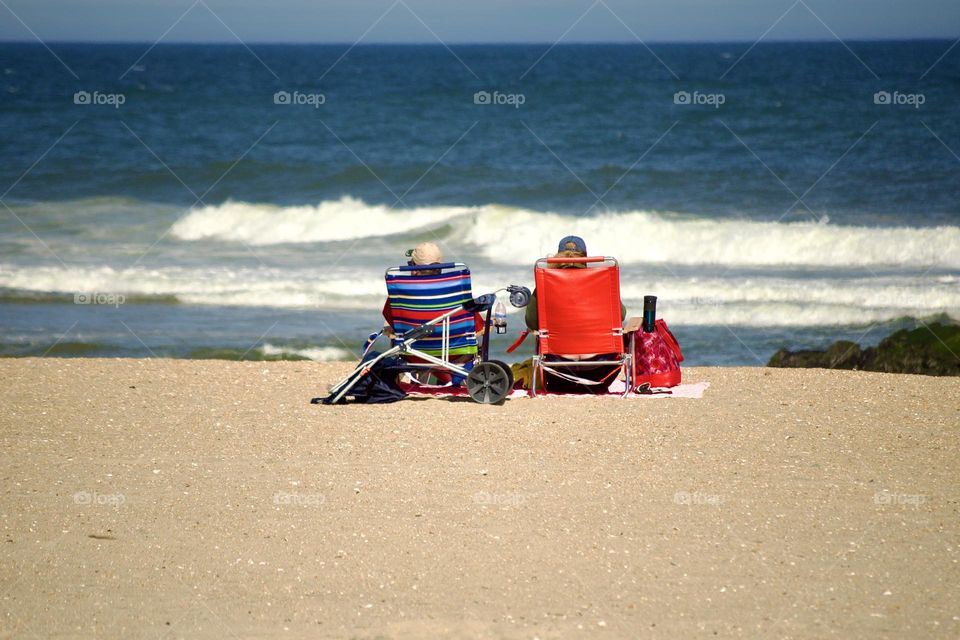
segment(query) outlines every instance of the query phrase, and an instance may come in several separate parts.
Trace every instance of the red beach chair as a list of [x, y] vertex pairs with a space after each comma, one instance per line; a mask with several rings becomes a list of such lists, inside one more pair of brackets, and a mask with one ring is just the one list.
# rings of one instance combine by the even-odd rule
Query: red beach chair
[[[533, 358], [531, 395], [536, 395], [537, 384], [545, 373], [565, 379], [583, 383], [589, 383], [576, 375], [577, 368], [592, 367], [599, 365], [618, 365], [625, 376], [627, 392], [632, 388], [632, 372], [633, 334], [629, 338], [629, 345], [625, 346], [620, 307], [619, 265], [613, 257], [540, 258], [535, 265], [535, 276], [539, 322], [537, 355]], [[585, 263], [586, 268], [556, 268], [556, 264]], [[609, 356], [601, 360], [587, 359], [599, 354]], [[603, 383], [608, 386], [613, 379], [614, 369], [610, 378]], [[551, 356], [564, 358], [559, 360]]]

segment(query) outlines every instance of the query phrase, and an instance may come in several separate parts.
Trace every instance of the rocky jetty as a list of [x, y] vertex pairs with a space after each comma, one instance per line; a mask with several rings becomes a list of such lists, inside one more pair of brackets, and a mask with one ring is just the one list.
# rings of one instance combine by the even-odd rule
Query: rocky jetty
[[782, 349], [774, 354], [767, 365], [773, 367], [800, 368], [824, 368], [948, 376], [960, 376], [960, 325], [933, 323], [911, 330], [900, 330], [883, 339], [877, 346], [863, 349], [856, 343], [844, 340], [834, 342], [826, 351], [812, 350], [791, 351]]

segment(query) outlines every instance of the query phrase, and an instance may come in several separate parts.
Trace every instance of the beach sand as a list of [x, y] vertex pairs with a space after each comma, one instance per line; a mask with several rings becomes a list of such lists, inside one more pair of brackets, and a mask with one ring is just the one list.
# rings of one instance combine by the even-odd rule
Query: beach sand
[[156, 360], [0, 359], [3, 492], [0, 501], [0, 637], [294, 638], [827, 637], [957, 637], [960, 633], [960, 379], [819, 370], [697, 368], [685, 371], [686, 381], [711, 381], [704, 398], [648, 400], [543, 398], [510, 400], [502, 406], [480, 406], [464, 400], [425, 399], [378, 406], [311, 406], [307, 403], [350, 367], [344, 364]]

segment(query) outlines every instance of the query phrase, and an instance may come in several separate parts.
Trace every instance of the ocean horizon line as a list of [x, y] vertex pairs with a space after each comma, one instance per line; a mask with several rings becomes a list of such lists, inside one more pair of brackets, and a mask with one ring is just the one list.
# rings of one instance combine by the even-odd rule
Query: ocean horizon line
[[736, 39], [724, 40], [663, 40], [583, 41], [456, 41], [452, 40], [406, 41], [373, 41], [367, 42], [345, 41], [298, 41], [216, 40], [207, 41], [197, 40], [167, 41], [132, 40], [67, 40], [45, 39], [41, 41], [35, 38], [27, 39], [0, 39], [0, 45], [17, 44], [42, 46], [47, 45], [80, 45], [113, 46], [144, 45], [157, 47], [168, 46], [221, 46], [228, 47], [261, 46], [284, 47], [298, 46], [361, 47], [432, 47], [443, 48], [447, 46], [469, 47], [512, 46], [518, 47], [537, 46], [563, 47], [568, 46], [604, 46], [619, 47], [630, 46], [643, 47], [648, 45], [669, 46], [713, 45], [748, 45], [759, 46], [773, 44], [836, 44], [841, 46], [845, 43], [872, 44], [954, 42], [959, 36], [925, 37], [851, 38], [782, 39], [766, 38], [760, 41]]

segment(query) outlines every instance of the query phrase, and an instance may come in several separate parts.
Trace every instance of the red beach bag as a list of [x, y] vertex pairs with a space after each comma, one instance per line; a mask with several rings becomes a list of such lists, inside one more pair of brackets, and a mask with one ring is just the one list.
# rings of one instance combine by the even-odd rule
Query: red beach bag
[[684, 359], [678, 342], [663, 319], [656, 319], [655, 330], [648, 333], [639, 328], [636, 333], [633, 362], [633, 388], [648, 382], [651, 387], [673, 387], [681, 384], [681, 371], [680, 364]]

